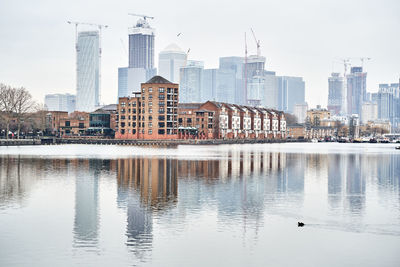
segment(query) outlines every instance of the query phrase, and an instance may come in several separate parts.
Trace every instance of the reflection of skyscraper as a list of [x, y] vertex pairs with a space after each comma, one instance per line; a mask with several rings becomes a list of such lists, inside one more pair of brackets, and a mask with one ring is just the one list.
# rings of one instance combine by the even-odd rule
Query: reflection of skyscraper
[[85, 247], [96, 246], [98, 241], [99, 216], [98, 213], [98, 181], [101, 169], [102, 161], [97, 159], [92, 159], [87, 161], [78, 160], [76, 180], [75, 203], [74, 237], [74, 245], [80, 247], [80, 246]]
[[362, 171], [362, 167], [361, 154], [355, 155], [348, 155], [348, 162], [352, 164], [347, 168], [346, 187], [347, 199], [349, 203], [351, 211], [358, 213], [363, 210], [365, 201], [365, 177], [361, 176]]

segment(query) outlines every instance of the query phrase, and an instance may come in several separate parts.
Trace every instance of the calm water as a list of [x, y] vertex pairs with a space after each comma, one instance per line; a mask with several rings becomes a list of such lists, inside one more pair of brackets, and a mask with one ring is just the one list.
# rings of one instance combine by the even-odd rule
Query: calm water
[[[35, 147], [0, 147], [0, 266], [265, 266], [400, 266], [400, 152], [395, 150], [393, 145], [362, 144], [267, 144], [263, 145], [209, 146], [183, 146], [159, 149], [138, 147], [75, 145]], [[305, 221], [306, 227], [298, 228], [297, 221]]]

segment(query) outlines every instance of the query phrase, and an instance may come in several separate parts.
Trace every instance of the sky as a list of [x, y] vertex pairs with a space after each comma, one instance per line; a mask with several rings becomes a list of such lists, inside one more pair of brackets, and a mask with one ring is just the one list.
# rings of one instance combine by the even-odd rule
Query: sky
[[[328, 86], [328, 77], [332, 71], [343, 72], [343, 64], [339, 62], [341, 58], [353, 57], [352, 66], [360, 65], [359, 57], [371, 57], [363, 66], [368, 73], [366, 90], [376, 92], [380, 83], [398, 83], [400, 76], [400, 0], [248, 0], [244, 1], [218, 0], [173, 0], [165, 1], [141, 0], [84, 0], [37, 0], [33, 1], [11, 0], [0, 0], [0, 83], [27, 88], [36, 100], [43, 103], [45, 93], [75, 93], [75, 69], [76, 59], [74, 45], [75, 39], [74, 26], [67, 24], [67, 20], [103, 24], [110, 26], [102, 32], [102, 44], [101, 103], [117, 103], [118, 77], [118, 67], [126, 67], [128, 63], [128, 29], [137, 21], [127, 13], [143, 14], [156, 17], [150, 23], [156, 30], [155, 50], [156, 68], [158, 64], [158, 53], [170, 43], [176, 43], [185, 51], [190, 48], [189, 59], [205, 61], [205, 68], [217, 68], [220, 56], [244, 56], [244, 32], [247, 32], [248, 54], [256, 54], [256, 44], [251, 34], [252, 27], [261, 44], [261, 54], [266, 57], [266, 70], [276, 71], [276, 75], [299, 76], [304, 78], [306, 86], [306, 100], [312, 108], [318, 104], [327, 106]], [[178, 38], [176, 33], [182, 33]]]

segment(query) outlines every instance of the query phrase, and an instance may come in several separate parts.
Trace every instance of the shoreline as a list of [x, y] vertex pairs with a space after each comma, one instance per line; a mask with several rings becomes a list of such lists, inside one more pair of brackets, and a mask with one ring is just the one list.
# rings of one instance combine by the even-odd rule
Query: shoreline
[[151, 145], [164, 146], [189, 145], [211, 145], [234, 144], [253, 144], [276, 143], [304, 143], [311, 142], [308, 140], [264, 139], [229, 139], [225, 140], [221, 139], [205, 139], [203, 140], [199, 139], [195, 140], [191, 139], [181, 140], [148, 140], [126, 139], [96, 139], [74, 138], [69, 139], [67, 138], [43, 138], [41, 139], [0, 139], [0, 146], [16, 146], [49, 145], [72, 144], [86, 144], [109, 145], [122, 145], [145, 146]]

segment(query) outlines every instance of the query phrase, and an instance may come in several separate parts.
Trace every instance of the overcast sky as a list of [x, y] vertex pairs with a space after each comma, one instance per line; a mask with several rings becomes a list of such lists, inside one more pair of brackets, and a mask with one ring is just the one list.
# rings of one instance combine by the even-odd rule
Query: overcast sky
[[[306, 99], [311, 106], [327, 104], [328, 84], [327, 79], [332, 71], [344, 71], [341, 63], [332, 64], [335, 59], [347, 57], [368, 57], [373, 58], [364, 65], [368, 72], [367, 83], [367, 90], [376, 91], [379, 83], [391, 83], [398, 82], [400, 74], [400, 0], [248, 0], [244, 1], [220, 0], [171, 0], [167, 1], [137, 0], [88, 0], [84, 1], [72, 0], [63, 1], [49, 0], [24, 1], [20, 0], [0, 0], [0, 82], [12, 85], [26, 87], [38, 101], [43, 102], [46, 93], [75, 93], [75, 68], [74, 27], [68, 24], [68, 20], [106, 24], [110, 27], [103, 31], [102, 78], [101, 101], [105, 103], [115, 103], [117, 95], [117, 68], [128, 66], [128, 29], [136, 20], [126, 14], [135, 13], [150, 15], [156, 18], [150, 23], [156, 30], [155, 54], [157, 68], [158, 52], [173, 41], [186, 50], [191, 49], [189, 59], [205, 61], [205, 68], [217, 68], [219, 56], [244, 56], [244, 31], [248, 33], [249, 54], [256, 54], [256, 46], [250, 31], [251, 26], [261, 41], [261, 52], [267, 58], [266, 69], [276, 71], [277, 75], [302, 76], [306, 83]], [[354, 60], [354, 65], [360, 65], [360, 60]], [[182, 32], [181, 37], [175, 37], [178, 32]]]

